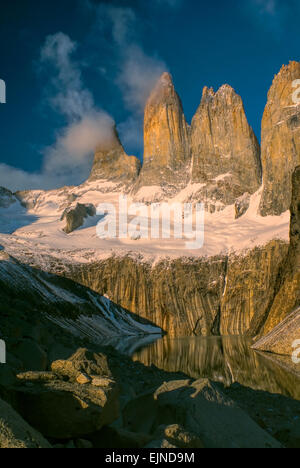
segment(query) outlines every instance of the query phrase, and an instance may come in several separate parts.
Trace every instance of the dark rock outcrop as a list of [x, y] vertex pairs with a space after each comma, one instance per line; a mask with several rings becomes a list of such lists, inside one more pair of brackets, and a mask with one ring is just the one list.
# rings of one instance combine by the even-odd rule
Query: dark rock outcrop
[[51, 446], [44, 437], [29, 425], [12, 407], [0, 399], [0, 449], [32, 449], [51, 448]]
[[123, 187], [125, 189], [131, 186], [137, 178], [140, 171], [141, 165], [140, 161], [136, 157], [127, 155], [121, 143], [116, 129], [114, 129], [114, 133], [112, 141], [106, 143], [99, 146], [96, 150], [92, 169], [89, 180], [91, 181], [95, 181], [99, 180], [112, 182], [118, 185], [119, 188]]
[[85, 205], [78, 203], [77, 202], [76, 206], [72, 206], [66, 209], [61, 217], [61, 221], [66, 221], [66, 225], [62, 230], [67, 234], [69, 234], [83, 225], [85, 220], [90, 216], [92, 217], [96, 215], [96, 211], [95, 207], [91, 204]]
[[[165, 383], [157, 389], [152, 397], [152, 411], [153, 427], [164, 425], [172, 426], [177, 425], [176, 433], [178, 434], [178, 425], [183, 427], [182, 433], [187, 432], [198, 436], [198, 442], [202, 442], [206, 448], [281, 448], [280, 444], [261, 428], [229, 398], [224, 395], [218, 385], [206, 379], [196, 381], [184, 380], [170, 381]], [[133, 421], [146, 411], [145, 403], [139, 398], [132, 401], [130, 409], [125, 410], [129, 419]], [[167, 443], [163, 447], [180, 447], [180, 442], [167, 436]], [[169, 436], [175, 432], [168, 430]]]
[[5, 188], [4, 187], [0, 187], [0, 208], [7, 208], [13, 204], [17, 201], [16, 197], [14, 196], [12, 192]]
[[83, 369], [91, 373], [90, 377], [97, 375], [101, 377], [111, 375], [104, 356], [89, 352], [87, 349], [80, 349], [69, 360], [54, 362], [52, 366], [52, 373], [34, 373], [20, 374], [20, 385], [16, 387], [16, 397], [18, 409], [26, 420], [46, 436], [57, 439], [66, 439], [75, 438], [91, 434], [112, 423], [119, 417], [119, 389], [115, 382], [110, 379], [108, 384], [101, 386], [90, 383], [80, 384], [78, 377]]

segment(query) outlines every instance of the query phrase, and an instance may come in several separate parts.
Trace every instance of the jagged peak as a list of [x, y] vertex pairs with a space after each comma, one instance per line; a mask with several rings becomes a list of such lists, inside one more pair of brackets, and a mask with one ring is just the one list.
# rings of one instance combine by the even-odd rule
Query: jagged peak
[[233, 87], [228, 84], [223, 84], [215, 93], [214, 88], [209, 88], [206, 86], [204, 87], [202, 96], [204, 99], [208, 97], [216, 97], [228, 95], [237, 95], [237, 94]]
[[294, 61], [290, 61], [288, 65], [283, 64], [278, 74], [275, 75], [275, 77], [282, 75], [291, 73], [296, 70], [297, 71], [299, 71], [300, 69], [300, 62]]
[[147, 102], [146, 107], [150, 105], [150, 106], [159, 104], [160, 102], [164, 102], [177, 97], [178, 98], [174, 85], [172, 76], [169, 72], [164, 72], [160, 77], [151, 93]]
[[274, 75], [274, 77], [271, 88], [270, 89], [268, 95], [269, 96], [273, 89], [275, 87], [280, 83], [286, 81], [291, 81], [296, 79], [300, 79], [300, 62], [294, 61], [290, 61], [288, 65], [283, 64], [281, 68], [278, 73]]
[[204, 87], [200, 104], [196, 112], [196, 116], [200, 112], [203, 106], [210, 105], [217, 105], [215, 104], [223, 105], [227, 104], [231, 105], [234, 101], [235, 104], [243, 104], [242, 99], [236, 92], [233, 87], [228, 84], [224, 84], [215, 92], [213, 88], [210, 88], [206, 86]]
[[128, 156], [124, 149], [119, 136], [116, 126], [113, 126], [111, 137], [100, 143], [96, 149], [93, 165], [89, 179], [92, 180], [99, 179], [116, 180], [118, 179], [123, 180], [127, 177], [129, 179], [134, 179], [137, 177], [141, 167], [140, 161], [134, 156]]
[[95, 151], [96, 153], [103, 152], [108, 152], [117, 148], [123, 148], [122, 144], [120, 140], [116, 126], [115, 124], [107, 138], [100, 142], [98, 144]]
[[163, 85], [170, 85], [174, 86], [173, 81], [172, 75], [168, 72], [164, 72], [160, 77], [158, 81], [158, 83], [162, 84]]

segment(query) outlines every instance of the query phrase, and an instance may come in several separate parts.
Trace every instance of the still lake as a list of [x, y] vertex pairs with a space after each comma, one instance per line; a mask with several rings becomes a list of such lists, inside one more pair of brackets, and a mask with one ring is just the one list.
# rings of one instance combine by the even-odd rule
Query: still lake
[[225, 386], [229, 386], [236, 382], [244, 386], [257, 390], [261, 390], [294, 398], [300, 401], [300, 379], [294, 374], [286, 370], [282, 363], [271, 355], [259, 353], [251, 349], [251, 340], [243, 337], [211, 337], [207, 338], [199, 337], [180, 338], [172, 339], [166, 336], [151, 343], [143, 345], [136, 349], [131, 354], [134, 361], [139, 361], [148, 366], [154, 365], [159, 368], [171, 372], [183, 372], [193, 379], [208, 378], [214, 381], [222, 382]]

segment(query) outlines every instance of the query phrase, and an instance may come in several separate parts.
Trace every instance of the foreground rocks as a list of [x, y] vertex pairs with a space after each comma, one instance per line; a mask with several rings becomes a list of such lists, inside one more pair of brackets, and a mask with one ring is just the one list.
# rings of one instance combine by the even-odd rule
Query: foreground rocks
[[51, 448], [51, 446], [43, 436], [34, 429], [9, 405], [0, 399], [0, 448], [4, 449], [15, 448], [21, 449], [28, 448]]
[[[165, 372], [153, 367], [146, 367], [108, 348], [99, 351], [81, 348], [68, 359], [53, 362], [49, 371], [28, 371], [16, 374], [16, 382], [5, 382], [6, 398], [11, 398], [15, 416], [30, 428], [31, 440], [34, 446], [52, 446], [56, 448], [192, 448], [228, 447], [275, 448], [285, 445], [297, 446], [297, 416], [300, 412], [300, 403], [277, 395], [273, 401], [271, 395], [246, 389], [240, 386], [226, 389], [221, 385], [206, 379], [190, 380], [183, 374]], [[6, 430], [0, 434], [1, 443], [10, 447], [26, 445], [21, 436], [14, 436], [15, 432]], [[5, 413], [0, 405], [0, 421]], [[37, 431], [42, 434], [40, 443]], [[2, 395], [4, 389], [1, 383], [0, 390]]]
[[151, 412], [151, 420], [148, 431], [155, 433], [155, 427], [165, 424], [170, 425], [181, 425], [176, 427], [166, 429], [164, 437], [158, 445], [166, 447], [165, 439], [172, 447], [187, 447], [190, 443], [207, 448], [278, 448], [282, 445], [266, 433], [245, 413], [231, 400], [222, 393], [217, 385], [206, 379], [195, 381], [171, 381], [164, 384], [153, 393], [152, 400], [149, 394], [147, 404], [144, 397], [130, 403], [130, 408], [125, 409], [125, 424], [130, 427], [137, 428], [137, 424], [143, 424], [147, 411]]
[[94, 354], [82, 349], [66, 361], [59, 361], [52, 364], [52, 373], [33, 372], [18, 375], [20, 384], [16, 388], [17, 405], [23, 417], [48, 438], [61, 439], [79, 438], [99, 430], [104, 426], [109, 425], [119, 417], [119, 392], [115, 381], [102, 378], [103, 386], [91, 384], [93, 377], [87, 375], [86, 380], [78, 384], [78, 378], [83, 376], [83, 370], [96, 376], [105, 376], [110, 373], [104, 356]]

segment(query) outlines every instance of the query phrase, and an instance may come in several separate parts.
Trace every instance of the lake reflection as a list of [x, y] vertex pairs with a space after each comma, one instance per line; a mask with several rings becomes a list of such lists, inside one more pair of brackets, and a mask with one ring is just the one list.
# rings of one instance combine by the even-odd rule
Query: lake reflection
[[277, 393], [300, 400], [300, 381], [296, 376], [284, 369], [268, 358], [250, 349], [251, 340], [240, 337], [214, 337], [206, 338], [198, 337], [171, 339], [166, 336], [147, 347], [134, 353], [133, 359], [149, 366], [153, 364], [159, 368], [172, 372], [183, 372], [194, 379], [205, 378], [221, 382], [228, 387], [236, 382], [256, 390], [262, 390], [272, 393]]

